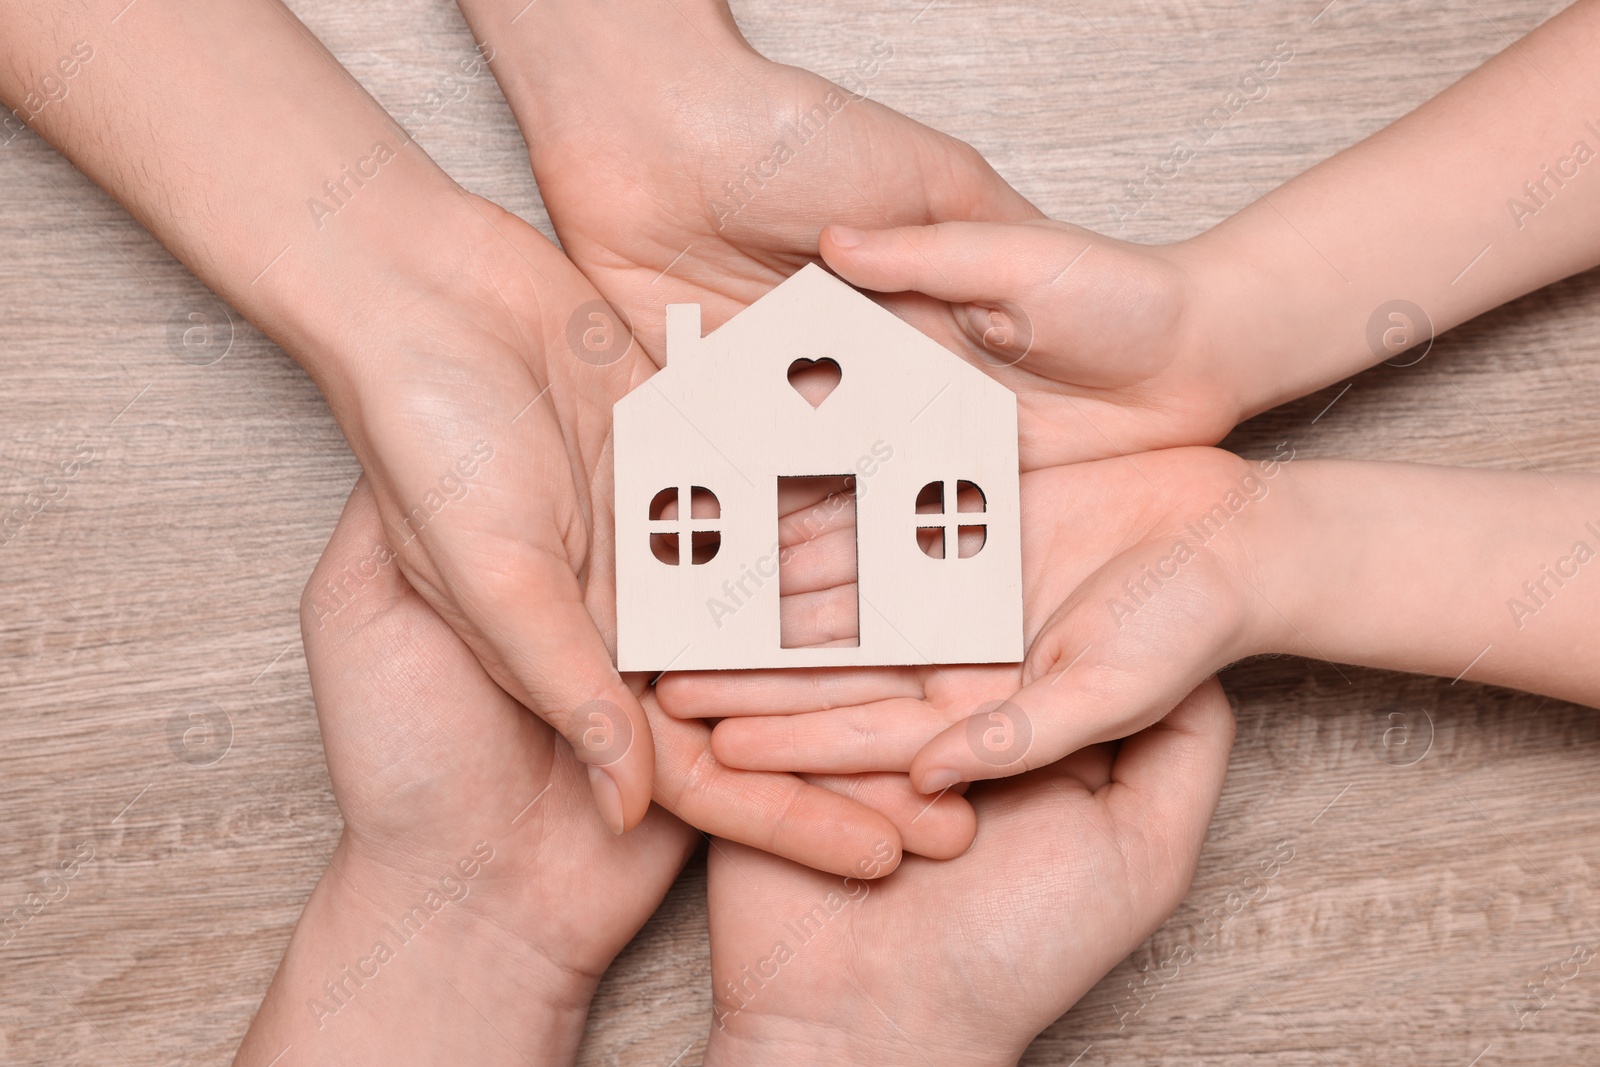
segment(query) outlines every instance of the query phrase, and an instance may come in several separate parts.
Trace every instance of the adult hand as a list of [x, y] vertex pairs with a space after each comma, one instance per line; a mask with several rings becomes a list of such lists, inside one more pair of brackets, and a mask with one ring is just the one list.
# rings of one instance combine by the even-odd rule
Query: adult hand
[[[400, 576], [384, 539], [373, 495], [364, 482], [356, 488], [307, 590], [301, 620], [324, 750], [345, 829], [236, 1062], [263, 1065], [292, 1045], [296, 1062], [570, 1063], [582, 1034], [590, 997], [609, 962], [651, 914], [697, 841], [694, 831], [657, 807], [626, 837], [612, 834], [587, 799], [585, 767], [553, 732], [495, 685], [456, 634]], [[321, 614], [317, 590], [351, 575], [363, 576], [337, 614]]]
[[1031, 1040], [1161, 924], [1187, 891], [1222, 784], [1233, 734], [1233, 714], [1214, 679], [1200, 687], [1159, 724], [1117, 745], [1099, 745], [1018, 778], [975, 786], [970, 794], [983, 828], [970, 852], [949, 862], [908, 859], [895, 874], [876, 884], [836, 879], [736, 845], [720, 847], [708, 860], [715, 1020], [705, 1058], [708, 1067], [745, 1063], [913, 1065], [1013, 1065]]
[[[610, 445], [610, 405], [656, 369], [625, 330], [613, 334], [602, 354], [577, 341], [603, 300], [571, 263], [531, 226], [486, 202], [464, 196], [463, 232], [478, 248], [448, 299], [429, 300], [396, 328], [389, 325], [372, 380], [330, 383], [330, 397], [353, 397], [357, 408], [342, 411], [347, 434], [370, 477], [378, 512], [406, 579], [470, 647], [496, 683], [563, 733], [582, 762], [605, 822], [617, 831], [641, 818], [639, 789], [700, 829], [757, 845], [829, 871], [892, 871], [904, 846], [933, 855], [959, 852], [971, 838], [971, 815], [957, 798], [911, 826], [925, 805], [899, 775], [815, 784], [785, 773], [729, 775], [709, 754], [709, 731], [703, 724], [674, 722], [656, 713], [642, 676], [621, 678], [608, 652], [614, 630]], [[326, 581], [310, 606], [316, 621], [341, 608], [341, 580]], [[438, 456], [458, 458], [440, 471]]]
[[[518, 0], [460, 0], [478, 39], [494, 45], [493, 67], [527, 139], [540, 192], [565, 249], [612, 304], [629, 316], [636, 334], [659, 363], [664, 359], [664, 305], [674, 302], [701, 303], [707, 328], [716, 327], [818, 255], [817, 235], [827, 221], [879, 226], [961, 219], [1021, 219], [1040, 214], [968, 146], [865, 97], [895, 54], [889, 41], [864, 47], [843, 87], [807, 71], [766, 60], [747, 45], [722, 0], [620, 0], [580, 5], [525, 5]], [[901, 301], [912, 316], [926, 300]]]
[[[390, 1063], [439, 1061], [568, 1063], [577, 1048], [592, 991], [612, 958], [649, 917], [699, 837], [663, 807], [653, 807], [633, 833], [615, 837], [585, 798], [586, 769], [570, 747], [495, 684], [460, 638], [401, 577], [365, 480], [356, 488], [305, 593], [301, 621], [330, 777], [345, 825], [340, 842], [304, 914], [237, 1062], [264, 1065], [291, 1043], [322, 1061]], [[817, 776], [806, 783], [790, 775], [719, 769], [708, 753], [708, 727], [662, 718], [664, 766], [657, 778], [674, 809], [729, 838], [719, 848], [743, 842], [859, 878], [879, 877], [899, 864], [901, 844], [933, 857], [959, 854], [973, 838], [972, 810], [953, 794], [934, 805], [911, 789], [904, 775]], [[319, 599], [329, 583], [342, 583], [350, 595], [329, 615]]]
[[[894, 57], [887, 41], [866, 48], [843, 85], [764, 59], [749, 47], [718, 0], [665, 4], [651, 0], [529, 8], [511, 0], [459, 0], [480, 39], [495, 43], [494, 68], [530, 145], [541, 194], [566, 251], [629, 322], [658, 364], [664, 360], [663, 309], [668, 302], [700, 302], [707, 329], [719, 325], [821, 253], [846, 279], [878, 292], [883, 303], [1020, 394], [1021, 458], [1025, 469], [1164, 446], [1216, 442], [1239, 419], [1244, 398], [1203, 347], [1210, 292], [1196, 283], [1197, 257], [1185, 246], [1142, 248], [1044, 220], [968, 146], [862, 96]], [[1014, 234], [1004, 255], [953, 254], [954, 239], [928, 237], [975, 223]], [[853, 253], [819, 234], [825, 222], [875, 231], [876, 243]], [[1092, 240], [1096, 252], [1076, 260]]]
[[[653, 369], [624, 333], [615, 339], [615, 358], [597, 361], [569, 344], [566, 323], [585, 308], [605, 306], [580, 273], [532, 227], [486, 202], [472, 198], [468, 235], [481, 244], [469, 278], [451, 298], [412, 308], [409, 319], [383, 332], [386, 343], [372, 373], [329, 389], [353, 447], [370, 477], [378, 510], [407, 580], [468, 644], [497, 684], [562, 732], [588, 767], [587, 777], [605, 821], [617, 832], [640, 821], [650, 800], [653, 756], [649, 726], [635, 690], [616, 673], [601, 628], [614, 612], [605, 546], [610, 540], [610, 405]], [[336, 587], [313, 610], [337, 610]]]
[[[600, 297], [537, 231], [456, 187], [281, 4], [266, 0], [184, 9], [107, 0], [50, 9], [7, 0], [0, 9], [0, 97], [15, 107], [71, 69], [77, 78], [71, 98], [30, 112], [38, 130], [123, 203], [209, 285], [280, 343], [316, 380], [368, 475], [382, 516], [409, 580], [464, 639], [502, 688], [564, 733], [579, 752], [606, 823], [619, 833], [643, 818], [651, 797], [652, 750], [644, 711], [616, 671], [589, 608], [604, 616], [604, 598], [593, 593], [591, 538], [604, 527], [589, 503], [604, 496], [610, 404], [651, 368], [623, 332], [613, 359], [568, 346], [566, 324]], [[323, 611], [337, 609], [342, 593], [331, 589]]]

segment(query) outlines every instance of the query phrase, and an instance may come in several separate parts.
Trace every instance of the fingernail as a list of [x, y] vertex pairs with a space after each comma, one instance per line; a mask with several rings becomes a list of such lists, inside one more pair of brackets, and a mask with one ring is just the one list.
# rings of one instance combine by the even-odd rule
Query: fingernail
[[848, 227], [835, 225], [830, 228], [830, 239], [835, 246], [841, 248], [851, 248], [856, 247], [864, 243], [867, 235], [862, 231]]
[[938, 768], [925, 773], [922, 777], [921, 791], [925, 794], [935, 794], [948, 789], [962, 780], [960, 774], [955, 770], [944, 768]]
[[603, 819], [614, 834], [621, 835], [624, 831], [624, 819], [620, 791], [614, 780], [602, 768], [590, 766], [588, 772], [591, 788], [596, 804]]

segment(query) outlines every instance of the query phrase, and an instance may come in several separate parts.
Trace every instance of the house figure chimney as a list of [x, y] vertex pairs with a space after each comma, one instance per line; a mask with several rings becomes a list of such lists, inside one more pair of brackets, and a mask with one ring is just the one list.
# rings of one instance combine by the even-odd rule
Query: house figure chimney
[[673, 365], [692, 357], [692, 352], [702, 341], [701, 324], [701, 304], [668, 304], [665, 310], [665, 324], [668, 364]]

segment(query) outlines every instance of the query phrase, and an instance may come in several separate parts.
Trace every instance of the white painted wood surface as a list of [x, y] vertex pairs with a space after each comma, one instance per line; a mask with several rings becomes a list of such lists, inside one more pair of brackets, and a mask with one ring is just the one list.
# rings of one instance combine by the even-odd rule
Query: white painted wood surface
[[[667, 315], [667, 365], [614, 406], [618, 662], [627, 671], [1016, 662], [1023, 654], [1016, 395], [817, 265], [808, 265], [704, 338], [697, 305], [670, 305]], [[853, 479], [859, 643], [785, 648], [780, 625], [779, 478], [845, 476]], [[792, 366], [825, 359], [840, 367], [840, 381], [814, 406], [788, 379]], [[957, 554], [954, 533], [961, 521], [985, 527], [983, 547], [965, 559]], [[700, 486], [718, 501], [716, 518], [686, 514], [683, 493]], [[702, 563], [684, 549], [696, 530], [720, 536], [716, 554]], [[955, 487], [962, 480], [978, 487], [984, 511], [959, 513]], [[674, 518], [651, 520], [651, 502], [673, 487], [679, 490]], [[940, 529], [940, 558], [932, 558], [917, 544], [919, 526]], [[938, 482], [940, 513], [917, 514], [919, 491]], [[651, 533], [663, 531], [673, 550], [652, 552]]]

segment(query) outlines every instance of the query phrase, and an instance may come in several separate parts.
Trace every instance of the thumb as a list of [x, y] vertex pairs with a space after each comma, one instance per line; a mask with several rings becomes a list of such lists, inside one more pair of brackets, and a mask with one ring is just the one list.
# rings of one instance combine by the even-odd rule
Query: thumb
[[[1142, 852], [1150, 869], [1163, 872], [1148, 888], [1160, 896], [1146, 912], [1159, 922], [1172, 912], [1187, 893], [1223, 786], [1235, 729], [1233, 712], [1219, 682], [1211, 677], [1189, 694], [1161, 721], [1121, 743], [1111, 769], [1111, 784], [1102, 794], [1109, 814], [1129, 841], [1143, 842]], [[1146, 879], [1130, 882], [1134, 895], [1146, 893]]]
[[1160, 722], [1123, 742], [1112, 768], [1113, 793], [1110, 802], [1132, 808], [1127, 814], [1148, 824], [1172, 827], [1174, 839], [1192, 841], [1196, 855], [1220, 794], [1233, 741], [1235, 724], [1231, 706], [1217, 679], [1212, 676], [1190, 693]]
[[1137, 601], [1128, 594], [1125, 574], [1149, 569], [1140, 557], [1151, 550], [1144, 545], [1103, 566], [1059, 609], [1031, 646], [1024, 674], [1027, 683], [1008, 700], [987, 702], [928, 742], [912, 760], [911, 779], [923, 793], [937, 792], [957, 782], [1006, 777], [1049, 764], [1090, 745], [1124, 738], [1156, 723], [1215, 671], [1238, 656], [1245, 611], [1208, 572], [1220, 565], [1204, 554], [1192, 558], [1183, 569]]
[[1120, 387], [1154, 373], [1173, 359], [1174, 338], [1181, 325], [1188, 292], [1185, 272], [1152, 249], [1109, 239], [1064, 222], [1038, 220], [1014, 223], [954, 223], [865, 231], [830, 225], [818, 242], [824, 259], [842, 278], [860, 287], [883, 293], [914, 291], [956, 305], [956, 319], [972, 343], [1006, 367], [1028, 360], [1024, 368], [1051, 380], [1086, 387]]
[[[516, 571], [517, 581], [478, 583], [473, 604], [476, 625], [466, 632], [485, 635], [488, 648], [476, 650], [498, 684], [564, 736], [579, 761], [587, 765], [587, 776], [598, 807], [609, 828], [620, 834], [644, 818], [651, 799], [655, 758], [649, 722], [637, 696], [613, 665], [607, 648], [583, 602], [577, 579], [562, 561], [537, 554]], [[528, 594], [529, 589], [543, 592], [539, 601]]]
[[932, 225], [908, 226], [866, 231], [835, 225], [825, 227], [818, 244], [826, 264], [844, 279], [861, 288], [887, 293], [914, 291], [952, 303], [1013, 301], [1052, 275], [1051, 266], [1067, 249], [1066, 244], [1087, 245], [1087, 239], [1079, 240], [1062, 231], [1073, 229], [1054, 223], [1014, 223], [947, 222]]

